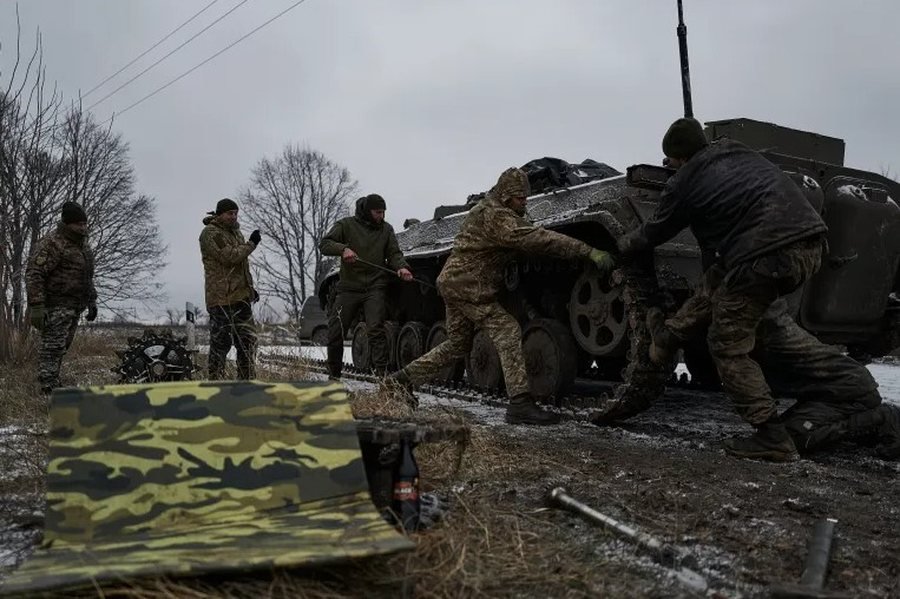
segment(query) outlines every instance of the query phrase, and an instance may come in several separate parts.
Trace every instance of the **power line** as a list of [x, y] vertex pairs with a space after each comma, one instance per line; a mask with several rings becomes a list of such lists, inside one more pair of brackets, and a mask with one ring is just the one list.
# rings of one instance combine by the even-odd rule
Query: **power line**
[[161, 44], [188, 24], [220, 0], [212, 0], [212, 1], [184, 22], [131, 61], [122, 67], [117, 71], [99, 83], [82, 95], [82, 99], [86, 97], [92, 93], [125, 70]]
[[103, 124], [111, 122], [116, 116], [120, 116], [167, 88], [188, 75], [247, 38], [277, 19], [306, 1], [307, 0], [298, 0], [298, 1], [238, 39], [172, 80], [127, 107], [118, 113], [114, 113], [110, 118], [106, 120]]
[[197, 33], [136, 75], [102, 98], [87, 108], [88, 111], [95, 107], [140, 77], [178, 51], [216, 24], [228, 16], [238, 8], [249, 0], [242, 0], [238, 4], [222, 15]]

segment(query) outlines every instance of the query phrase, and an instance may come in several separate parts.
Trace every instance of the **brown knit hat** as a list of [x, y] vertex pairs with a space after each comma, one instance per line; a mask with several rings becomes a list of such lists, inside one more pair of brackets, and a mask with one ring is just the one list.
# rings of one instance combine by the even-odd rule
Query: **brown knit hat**
[[707, 146], [708, 142], [700, 122], [692, 118], [679, 118], [670, 126], [662, 140], [662, 149], [665, 156], [678, 159], [689, 159], [700, 150]]

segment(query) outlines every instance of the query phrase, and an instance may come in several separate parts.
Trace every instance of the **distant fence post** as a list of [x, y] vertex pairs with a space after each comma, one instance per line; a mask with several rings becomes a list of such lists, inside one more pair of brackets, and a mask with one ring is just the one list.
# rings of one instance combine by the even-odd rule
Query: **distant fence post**
[[195, 326], [196, 310], [194, 305], [190, 302], [186, 302], [185, 313], [185, 322], [187, 341], [187, 349], [192, 352], [198, 351], [196, 347]]

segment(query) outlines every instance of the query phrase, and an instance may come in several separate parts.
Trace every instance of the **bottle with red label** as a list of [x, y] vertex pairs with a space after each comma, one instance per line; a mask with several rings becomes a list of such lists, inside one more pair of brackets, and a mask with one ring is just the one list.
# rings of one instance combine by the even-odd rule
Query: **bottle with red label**
[[416, 530], [419, 523], [420, 506], [419, 487], [419, 470], [413, 454], [413, 443], [400, 439], [400, 454], [394, 468], [393, 485], [392, 508], [399, 522], [407, 532]]

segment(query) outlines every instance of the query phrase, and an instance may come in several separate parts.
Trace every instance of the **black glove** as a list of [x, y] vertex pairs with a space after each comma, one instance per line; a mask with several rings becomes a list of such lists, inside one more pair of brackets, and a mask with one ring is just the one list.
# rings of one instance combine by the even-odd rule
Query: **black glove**
[[86, 320], [89, 322], [93, 322], [97, 317], [98, 312], [96, 304], [90, 304], [87, 311]]
[[249, 238], [249, 241], [255, 245], [259, 245], [259, 244], [261, 240], [261, 235], [259, 230], [257, 229], [252, 232]]

